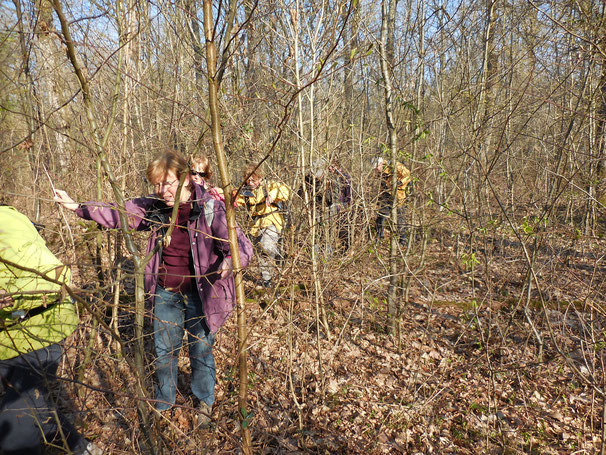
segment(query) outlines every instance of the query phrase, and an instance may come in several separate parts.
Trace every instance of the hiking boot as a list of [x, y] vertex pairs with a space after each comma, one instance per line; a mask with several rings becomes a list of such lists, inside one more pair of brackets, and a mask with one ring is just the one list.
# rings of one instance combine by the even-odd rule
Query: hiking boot
[[212, 406], [204, 402], [200, 402], [200, 403], [197, 409], [197, 419], [196, 423], [198, 427], [207, 427], [211, 424], [211, 420]]
[[103, 450], [97, 446], [97, 445], [90, 441], [89, 441], [84, 449], [80, 452], [75, 452], [79, 455], [101, 455], [103, 454]]

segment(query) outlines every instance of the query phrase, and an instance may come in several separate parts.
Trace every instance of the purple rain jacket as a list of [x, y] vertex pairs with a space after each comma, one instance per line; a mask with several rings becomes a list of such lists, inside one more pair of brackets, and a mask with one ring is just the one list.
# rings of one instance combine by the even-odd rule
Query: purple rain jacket
[[[214, 200], [214, 213], [211, 227], [206, 223], [205, 206], [213, 197], [200, 186], [193, 183], [194, 202], [188, 224], [188, 228], [195, 275], [195, 280], [209, 329], [215, 334], [230, 315], [235, 305], [235, 288], [233, 275], [221, 280], [218, 270], [223, 260], [230, 252], [225, 207], [223, 202]], [[130, 228], [137, 230], [150, 230], [151, 234], [148, 241], [147, 254], [153, 249], [157, 242], [161, 243], [173, 208], [167, 206], [154, 195], [126, 201], [125, 206]], [[75, 212], [81, 218], [94, 221], [107, 228], [120, 228], [119, 214], [114, 205], [105, 203], [92, 201], [81, 204]], [[158, 278], [158, 271], [161, 260], [161, 247], [145, 267], [144, 286], [150, 302], [153, 304]], [[242, 267], [246, 267], [253, 253], [253, 248], [251, 243], [237, 226], [238, 242]]]

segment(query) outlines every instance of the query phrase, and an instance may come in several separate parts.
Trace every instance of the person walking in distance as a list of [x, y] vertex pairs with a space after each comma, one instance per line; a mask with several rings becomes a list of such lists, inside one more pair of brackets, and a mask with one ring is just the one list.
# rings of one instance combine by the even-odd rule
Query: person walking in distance
[[[351, 202], [351, 176], [339, 166], [336, 160], [329, 162], [325, 159], [321, 158], [312, 163], [311, 169], [305, 176], [304, 181], [309, 195], [315, 195], [316, 208], [320, 225], [325, 225], [325, 231], [336, 231], [337, 237], [340, 243], [340, 250], [345, 253], [349, 248], [348, 209]], [[332, 251], [330, 235], [325, 235], [324, 244], [327, 251]], [[298, 194], [303, 197], [302, 187]]]
[[[374, 170], [380, 178], [380, 189], [378, 201], [378, 212], [375, 224], [376, 235], [379, 240], [383, 237], [385, 221], [390, 218], [393, 201], [392, 188], [392, 178], [394, 178], [394, 166], [381, 157], [376, 157], [372, 162], [372, 166]], [[395, 169], [395, 177], [397, 181], [396, 203], [397, 209], [397, 229], [400, 244], [404, 245], [406, 241], [405, 203], [406, 197], [406, 189], [411, 181], [411, 174], [409, 169], [401, 163], [396, 162]]]
[[243, 172], [243, 177], [246, 181], [246, 185], [242, 188], [235, 201], [236, 206], [245, 206], [254, 221], [250, 233], [254, 243], [260, 247], [259, 265], [263, 286], [271, 289], [276, 272], [276, 261], [281, 253], [280, 248], [280, 238], [285, 222], [283, 214], [283, 207], [290, 200], [291, 191], [288, 186], [279, 182], [266, 179], [261, 169], [252, 163]]

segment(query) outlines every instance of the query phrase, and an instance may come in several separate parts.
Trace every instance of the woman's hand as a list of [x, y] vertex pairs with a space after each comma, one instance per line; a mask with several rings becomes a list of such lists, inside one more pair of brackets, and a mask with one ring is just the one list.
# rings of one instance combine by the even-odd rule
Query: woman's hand
[[64, 190], [54, 189], [54, 198], [55, 202], [59, 203], [64, 207], [69, 210], [74, 211], [78, 208], [79, 204], [74, 201]]
[[219, 269], [220, 273], [220, 278], [223, 279], [228, 278], [232, 273], [233, 266], [232, 262], [232, 258], [233, 257], [229, 256], [225, 258], [224, 259]]

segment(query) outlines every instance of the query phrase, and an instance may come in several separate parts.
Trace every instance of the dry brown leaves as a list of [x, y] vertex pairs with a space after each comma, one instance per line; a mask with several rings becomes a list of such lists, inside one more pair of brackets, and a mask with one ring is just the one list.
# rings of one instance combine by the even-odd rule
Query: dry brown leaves
[[[438, 454], [594, 453], [600, 448], [603, 400], [596, 391], [603, 389], [602, 375], [604, 266], [600, 254], [605, 244], [594, 239], [569, 250], [554, 242], [538, 256], [535, 270], [541, 287], [532, 286], [530, 305], [519, 301], [528, 270], [518, 247], [512, 242], [499, 251], [477, 252], [481, 260], [471, 272], [453, 257], [454, 245], [430, 243], [424, 266], [418, 268], [413, 254], [407, 259], [412, 276], [409, 302], [403, 306], [398, 335], [386, 335], [386, 297], [385, 244], [380, 248], [381, 262], [364, 248], [355, 259], [327, 258], [321, 272], [330, 336], [318, 320], [311, 286], [289, 287], [309, 278], [304, 270], [286, 278], [277, 299], [264, 295], [262, 299], [270, 305], [263, 310], [255, 300], [246, 303], [250, 334], [248, 355], [250, 428], [255, 453]], [[142, 431], [135, 407], [134, 374], [112, 349], [102, 330], [82, 382], [95, 388], [75, 384], [68, 387], [74, 413], [87, 434], [112, 454], [142, 453]], [[237, 403], [236, 326], [233, 316], [221, 331], [215, 348], [218, 381], [213, 428], [198, 431], [192, 424], [195, 412], [189, 389], [189, 367], [185, 354], [181, 366], [179, 406], [162, 419], [155, 430], [165, 453], [239, 453], [240, 437]], [[90, 327], [85, 327], [72, 340], [65, 376], [76, 372], [83, 360], [80, 347], [89, 342]], [[150, 339], [146, 340], [149, 358], [153, 359]], [[247, 295], [257, 296], [251, 284]], [[548, 311], [539, 303], [543, 297]]]

